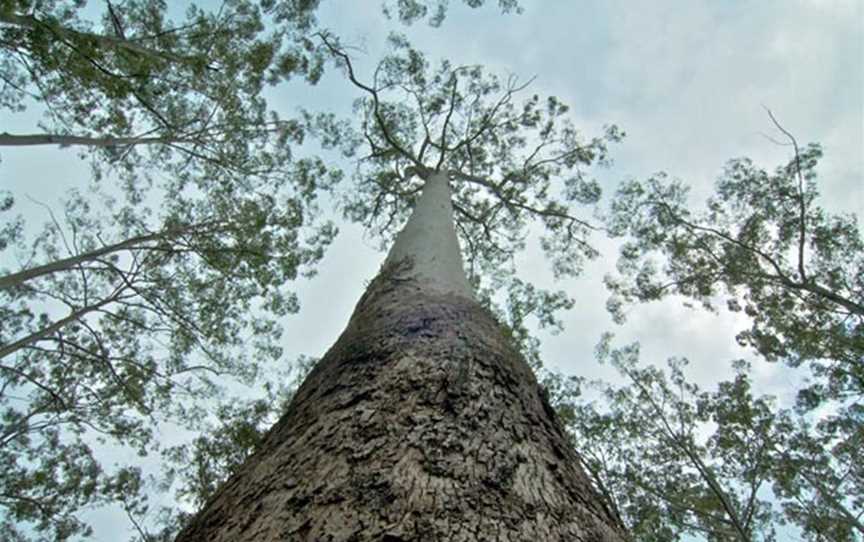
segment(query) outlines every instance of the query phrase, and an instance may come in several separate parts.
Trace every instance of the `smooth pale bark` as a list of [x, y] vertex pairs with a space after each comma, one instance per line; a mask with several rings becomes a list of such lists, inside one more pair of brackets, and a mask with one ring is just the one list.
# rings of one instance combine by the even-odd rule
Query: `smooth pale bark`
[[50, 336], [70, 324], [81, 319], [88, 314], [92, 313], [117, 300], [122, 290], [118, 290], [109, 297], [91, 305], [74, 310], [70, 314], [63, 318], [52, 323], [45, 327], [38, 330], [23, 338], [8, 344], [0, 345], [0, 359], [4, 358], [23, 348], [27, 347]]
[[458, 240], [452, 218], [453, 212], [447, 175], [443, 172], [434, 172], [428, 179], [409, 221], [396, 238], [384, 264], [385, 268], [393, 266], [406, 259], [413, 263], [412, 277], [424, 283], [427, 288], [442, 293], [453, 293], [471, 298], [473, 294], [464, 272]]
[[[478, 304], [465, 280], [452, 223], [446, 178], [438, 174], [429, 179], [427, 189], [379, 274], [358, 303], [345, 331], [308, 376], [284, 415], [270, 431], [259, 450], [219, 490], [177, 538], [177, 542], [326, 541], [623, 541], [626, 535], [594, 491], [562, 427], [527, 364], [507, 340], [499, 324]], [[462, 278], [448, 282], [456, 262]]]
[[62, 147], [75, 146], [105, 147], [131, 145], [140, 145], [174, 143], [188, 143], [193, 141], [181, 138], [159, 137], [94, 137], [54, 134], [11, 134], [3, 131], [0, 135], [0, 146], [26, 146], [49, 145], [58, 145]]
[[[41, 20], [31, 15], [18, 15], [0, 9], [0, 23], [27, 29], [35, 32], [50, 31], [59, 37], [72, 38], [91, 42], [107, 48], [126, 51], [144, 56], [154, 60], [168, 61], [194, 65], [198, 61], [193, 57], [187, 57], [149, 48], [124, 38], [103, 34], [98, 34], [70, 29], [56, 24], [50, 21]], [[206, 66], [209, 70], [213, 68]]]
[[[135, 248], [141, 248], [142, 244], [169, 236], [172, 232], [168, 231], [139, 236], [73, 256], [5, 275], [0, 276], [0, 290], [20, 285], [29, 280], [61, 271], [68, 270], [82, 263], [95, 260], [101, 257], [112, 253]], [[176, 230], [177, 233], [185, 230]]]

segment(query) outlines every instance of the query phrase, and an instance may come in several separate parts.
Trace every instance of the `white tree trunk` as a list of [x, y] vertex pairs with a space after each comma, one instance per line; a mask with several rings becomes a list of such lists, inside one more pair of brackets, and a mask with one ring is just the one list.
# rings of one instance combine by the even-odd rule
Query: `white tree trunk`
[[466, 278], [462, 263], [461, 252], [452, 218], [453, 214], [448, 178], [445, 172], [435, 172], [426, 180], [423, 191], [409, 220], [397, 237], [384, 263], [384, 268], [392, 267], [399, 262], [409, 260], [413, 265], [411, 276], [431, 291], [442, 293], [451, 293], [473, 299], [473, 292]]

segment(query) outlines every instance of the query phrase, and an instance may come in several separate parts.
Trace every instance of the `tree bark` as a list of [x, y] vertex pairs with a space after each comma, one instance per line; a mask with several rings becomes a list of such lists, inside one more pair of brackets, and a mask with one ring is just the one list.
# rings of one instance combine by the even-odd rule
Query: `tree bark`
[[[133, 237], [120, 242], [105, 246], [83, 253], [5, 275], [0, 276], [0, 290], [14, 287], [36, 278], [58, 272], [68, 270], [83, 263], [94, 260], [106, 255], [124, 250], [138, 248], [145, 243], [165, 238], [174, 232], [170, 230]], [[176, 230], [177, 234], [184, 230]]]
[[[19, 15], [0, 9], [0, 23], [28, 29], [32, 32], [49, 31], [61, 38], [72, 38], [100, 45], [106, 48], [111, 48], [117, 50], [123, 50], [141, 55], [153, 60], [158, 60], [182, 63], [194, 66], [197, 61], [194, 57], [188, 57], [145, 47], [133, 40], [102, 34], [79, 31], [65, 27], [48, 20], [42, 20], [30, 15]], [[209, 69], [214, 69], [205, 65]]]
[[76, 146], [101, 147], [108, 147], [132, 145], [145, 145], [175, 143], [192, 143], [192, 139], [165, 137], [96, 137], [55, 134], [11, 134], [3, 131], [0, 135], [0, 146], [24, 146], [57, 145], [61, 147]]
[[0, 360], [19, 350], [48, 337], [73, 322], [80, 320], [86, 315], [96, 311], [109, 304], [117, 300], [121, 293], [125, 290], [125, 286], [118, 289], [110, 296], [90, 305], [74, 310], [65, 317], [50, 324], [38, 330], [23, 338], [8, 344], [0, 344]]
[[[484, 541], [621, 541], [627, 538], [613, 513], [602, 504], [527, 363], [512, 346], [491, 314], [459, 286], [449, 289], [435, 282], [449, 272], [427, 271], [426, 265], [407, 246], [422, 247], [413, 234], [403, 239], [400, 259], [392, 253], [357, 305], [345, 331], [307, 377], [282, 419], [271, 429], [258, 451], [226, 482], [178, 537], [177, 542], [308, 541]], [[430, 199], [426, 190], [408, 226], [423, 209], [447, 199], [442, 211], [449, 209], [449, 191]]]

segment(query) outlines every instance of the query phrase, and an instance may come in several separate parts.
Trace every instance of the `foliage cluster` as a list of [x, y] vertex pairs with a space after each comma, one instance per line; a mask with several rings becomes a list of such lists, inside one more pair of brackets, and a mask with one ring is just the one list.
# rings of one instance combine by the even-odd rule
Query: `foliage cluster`
[[[157, 429], [171, 423], [198, 430], [215, 420], [214, 430], [192, 443], [193, 451], [174, 449], [165, 459], [209, 462], [211, 480], [219, 480], [254, 443], [248, 431], [229, 431], [218, 420], [267, 419], [261, 403], [218, 406], [220, 384], [255, 381], [260, 371], [281, 359], [279, 318], [299, 308], [289, 285], [297, 276], [310, 275], [336, 231], [331, 222], [319, 220], [318, 197], [341, 180], [341, 173], [317, 156], [294, 156], [307, 137], [301, 119], [287, 119], [266, 100], [269, 87], [318, 82], [328, 53], [312, 36], [317, 27], [317, 0], [227, 0], [214, 7], [190, 3], [182, 13], [161, 0], [106, 1], [94, 8], [83, 1], [0, 1], [0, 106], [7, 114], [34, 113], [42, 118], [30, 133], [0, 133], [0, 145], [9, 153], [22, 146], [74, 147], [91, 164], [92, 178], [67, 196], [58, 212], [51, 204], [39, 202], [48, 220], [44, 227], [14, 216], [16, 201], [10, 192], [0, 196], [0, 245], [4, 263], [0, 275], [0, 444], [0, 538], [63, 540], [90, 532], [79, 512], [102, 504], [120, 503], [140, 533], [149, 489], [137, 465], [105, 465], [99, 450], [129, 448], [143, 456], [160, 448]], [[424, 1], [398, 2], [399, 19], [407, 24], [423, 18], [440, 25], [446, 3]], [[179, 492], [194, 504], [204, 498], [212, 483], [184, 481]], [[240, 447], [232, 453], [213, 443], [233, 441]], [[223, 459], [205, 458], [205, 451], [228, 453]]]
[[714, 311], [722, 307], [746, 314], [750, 326], [739, 333], [736, 340], [757, 355], [754, 363], [785, 363], [801, 384], [793, 405], [754, 391], [749, 362], [734, 360], [735, 378], [719, 382], [715, 391], [703, 390], [685, 378], [686, 359], [669, 358], [667, 371], [639, 365], [638, 344], [613, 349], [607, 336], [598, 349], [598, 359], [609, 361], [628, 382], [620, 386], [552, 375], [546, 380], [596, 482], [621, 513], [638, 540], [673, 540], [686, 534], [710, 540], [775, 540], [782, 525], [793, 524], [806, 541], [855, 541], [864, 535], [864, 478], [859, 451], [864, 439], [864, 341], [864, 246], [855, 216], [833, 215], [818, 205], [817, 166], [822, 150], [815, 144], [804, 148], [774, 120], [794, 151], [790, 161], [769, 174], [746, 158], [729, 161], [702, 213], [688, 207], [686, 185], [665, 175], [623, 183], [614, 197], [608, 223], [611, 233], [627, 237], [618, 260], [618, 276], [607, 276], [612, 314], [620, 320], [628, 303], [653, 301], [674, 295]]

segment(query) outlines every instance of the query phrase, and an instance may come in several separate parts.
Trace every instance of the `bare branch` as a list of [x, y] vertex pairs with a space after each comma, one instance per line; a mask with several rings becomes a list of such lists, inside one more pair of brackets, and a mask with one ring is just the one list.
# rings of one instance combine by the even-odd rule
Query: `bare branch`
[[801, 282], [807, 282], [808, 278], [805, 272], [805, 268], [804, 261], [805, 257], [804, 252], [806, 237], [806, 205], [804, 193], [804, 182], [801, 164], [799, 147], [797, 141], [792, 134], [785, 129], [777, 120], [769, 108], [763, 106], [773, 123], [790, 141], [793, 146], [795, 155], [795, 165], [798, 184], [799, 222], [798, 263], [798, 271]]
[[416, 158], [394, 139], [387, 128], [387, 126], [380, 109], [380, 102], [377, 90], [362, 83], [356, 78], [350, 58], [347, 54], [330, 43], [325, 33], [317, 33], [316, 35], [321, 39], [332, 54], [342, 60], [346, 66], [349, 79], [353, 84], [370, 95], [373, 101], [373, 115], [380, 130], [388, 143], [392, 148], [411, 161], [418, 167], [423, 167], [417, 158]]
[[450, 120], [456, 105], [457, 88], [458, 82], [455, 72], [452, 76], [452, 87], [450, 99], [450, 105], [442, 127], [440, 139], [440, 153], [438, 161], [435, 166], [435, 170], [439, 170], [444, 163], [445, 157], [447, 131]]

